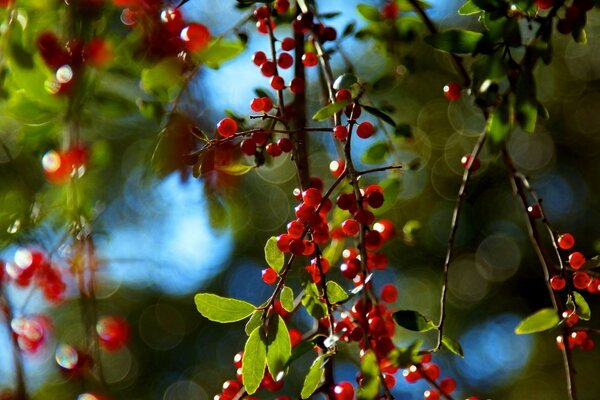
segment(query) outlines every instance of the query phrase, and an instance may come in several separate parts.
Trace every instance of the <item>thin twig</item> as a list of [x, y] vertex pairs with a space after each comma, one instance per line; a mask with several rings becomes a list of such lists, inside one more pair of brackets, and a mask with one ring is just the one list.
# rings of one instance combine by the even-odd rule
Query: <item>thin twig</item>
[[[28, 396], [26, 388], [24, 371], [22, 354], [18, 342], [17, 336], [13, 334], [11, 329], [10, 336], [10, 340], [13, 356], [13, 366], [15, 374], [15, 391], [14, 395], [15, 400], [27, 400]], [[3, 315], [7, 325], [10, 329], [11, 322], [13, 319], [12, 308], [5, 294], [4, 289], [0, 282], [0, 311]]]

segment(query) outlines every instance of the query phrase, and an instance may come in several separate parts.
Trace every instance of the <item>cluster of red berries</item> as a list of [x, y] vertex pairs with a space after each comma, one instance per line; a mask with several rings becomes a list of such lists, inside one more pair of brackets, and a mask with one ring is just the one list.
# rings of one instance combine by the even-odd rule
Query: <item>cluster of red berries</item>
[[[586, 290], [590, 293], [600, 293], [600, 277], [591, 277], [589, 273], [580, 269], [586, 264], [586, 258], [580, 251], [573, 251], [568, 258], [568, 262], [573, 272], [572, 275], [572, 283], [575, 288], [581, 290]], [[572, 249], [575, 243], [574, 237], [570, 233], [566, 233], [559, 236], [557, 240], [557, 246], [562, 250], [568, 250]], [[558, 275], [553, 275], [550, 280], [550, 284], [553, 290], [561, 290], [565, 288], [567, 284], [565, 277]]]
[[31, 316], [14, 318], [11, 322], [11, 329], [12, 333], [16, 338], [20, 350], [27, 354], [35, 355], [37, 353], [42, 349], [47, 340], [52, 328], [52, 324], [49, 318], [44, 315], [29, 315]]
[[[577, 345], [582, 351], [589, 352], [593, 350], [595, 344], [592, 338], [590, 338], [588, 332], [584, 330], [576, 330], [571, 332], [567, 339], [569, 349], [573, 349]], [[558, 348], [562, 350], [564, 348], [563, 335], [556, 336], [556, 341]], [[569, 325], [573, 323], [570, 321]]]
[[23, 288], [28, 287], [33, 284], [41, 290], [46, 300], [54, 304], [62, 302], [66, 286], [59, 268], [51, 262], [42, 251], [31, 249], [21, 248], [15, 252], [14, 260], [6, 264], [0, 262], [0, 281], [1, 285], [6, 276], [18, 286]]
[[[454, 379], [450, 377], [443, 378], [437, 382], [440, 375], [440, 369], [438, 365], [431, 362], [431, 353], [424, 353], [420, 363], [412, 365], [404, 370], [403, 371], [403, 375], [407, 383], [414, 383], [425, 378], [429, 381], [436, 382], [438, 389], [434, 388], [425, 390], [424, 395], [424, 400], [439, 400], [443, 396], [448, 396], [452, 394], [456, 388], [456, 383]], [[467, 400], [478, 400], [474, 397], [471, 397]]]
[[113, 53], [110, 45], [104, 38], [95, 38], [86, 43], [84, 43], [78, 39], [71, 39], [62, 45], [55, 33], [49, 32], [44, 32], [37, 39], [36, 44], [39, 52], [46, 65], [55, 71], [55, 79], [47, 82], [47, 89], [53, 94], [69, 94], [74, 86], [83, 66], [85, 65], [96, 68], [103, 68], [113, 59]]
[[47, 152], [42, 158], [42, 166], [47, 179], [54, 184], [62, 184], [67, 182], [75, 174], [81, 176], [85, 171], [85, 167], [88, 157], [88, 151], [85, 147], [79, 146], [74, 146], [64, 151], [60, 151], [52, 150]]

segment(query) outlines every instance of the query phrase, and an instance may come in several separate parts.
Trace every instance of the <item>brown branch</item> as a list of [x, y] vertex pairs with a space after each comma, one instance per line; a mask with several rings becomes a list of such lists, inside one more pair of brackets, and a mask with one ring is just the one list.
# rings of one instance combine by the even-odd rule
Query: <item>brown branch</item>
[[28, 396], [26, 388], [22, 354], [18, 342], [17, 336], [13, 333], [10, 327], [13, 315], [11, 306], [4, 292], [4, 289], [0, 281], [0, 311], [3, 315], [9, 329], [10, 341], [13, 357], [13, 366], [15, 373], [15, 391], [14, 395], [15, 400], [27, 400]]

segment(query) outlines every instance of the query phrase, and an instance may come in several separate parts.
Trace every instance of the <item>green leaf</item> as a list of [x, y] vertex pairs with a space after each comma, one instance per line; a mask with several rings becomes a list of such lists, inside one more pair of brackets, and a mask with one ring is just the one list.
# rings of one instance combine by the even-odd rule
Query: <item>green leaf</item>
[[413, 364], [417, 362], [421, 362], [421, 356], [418, 354], [423, 342], [420, 338], [414, 342], [407, 348], [399, 348], [397, 353], [395, 354], [394, 358], [398, 366], [402, 368], [406, 368]]
[[423, 332], [429, 331], [437, 328], [434, 323], [426, 317], [416, 311], [408, 310], [398, 310], [393, 315], [394, 321], [400, 326], [406, 329], [414, 331]]
[[170, 101], [174, 99], [177, 93], [182, 80], [183, 64], [176, 58], [166, 58], [150, 68], [143, 69], [141, 73], [141, 78], [140, 85], [143, 90], [158, 97], [162, 101]]
[[325, 372], [323, 366], [326, 361], [326, 355], [320, 355], [315, 359], [310, 368], [304, 380], [303, 386], [301, 392], [301, 398], [306, 399], [310, 398], [315, 391], [319, 386]]
[[442, 343], [444, 347], [453, 353], [459, 356], [464, 358], [464, 353], [462, 347], [459, 342], [447, 336], [443, 335], [442, 338]]
[[212, 321], [224, 323], [239, 321], [249, 316], [256, 310], [255, 306], [247, 302], [237, 299], [222, 297], [214, 294], [206, 293], [198, 293], [194, 298], [197, 309], [204, 317]]
[[474, 4], [471, 0], [468, 0], [459, 8], [458, 13], [460, 15], [471, 15], [476, 14], [481, 12], [482, 10]]
[[548, 330], [556, 326], [560, 321], [556, 311], [552, 308], [544, 308], [523, 319], [515, 329], [515, 334], [526, 334], [540, 332]]
[[223, 172], [229, 175], [238, 176], [244, 175], [249, 172], [256, 167], [251, 165], [237, 164], [228, 164], [226, 165], [219, 165], [214, 168], [217, 170]]
[[360, 368], [362, 376], [362, 380], [360, 388], [357, 394], [357, 400], [372, 400], [379, 394], [380, 380], [379, 369], [377, 357], [372, 350], [368, 350], [361, 359]]
[[268, 239], [268, 240], [264, 248], [265, 258], [266, 261], [269, 266], [279, 273], [282, 269], [284, 265], [285, 261], [285, 257], [283, 253], [279, 249], [277, 246], [277, 237], [272, 237]]
[[343, 89], [347, 89], [358, 82], [358, 80], [356, 76], [352, 74], [349, 73], [345, 73], [341, 75], [334, 81], [333, 85], [333, 89], [338, 90]]
[[284, 309], [289, 312], [293, 311], [294, 305], [294, 295], [292, 289], [286, 286], [284, 286], [281, 292], [280, 297], [281, 304]]
[[242, 375], [245, 388], [248, 394], [254, 394], [259, 387], [265, 372], [265, 368], [267, 361], [267, 349], [263, 335], [261, 333], [261, 327], [257, 327], [251, 333], [244, 347], [244, 351], [242, 361]]
[[342, 302], [348, 299], [349, 296], [346, 292], [340, 285], [333, 281], [327, 281], [326, 286], [328, 296], [330, 303], [334, 304]]
[[377, 108], [365, 105], [361, 105], [362, 108], [369, 113], [385, 122], [393, 127], [396, 127], [396, 124], [394, 120], [388, 115], [382, 111]]
[[242, 42], [238, 41], [226, 41], [218, 38], [211, 42], [206, 49], [193, 56], [199, 62], [203, 63], [212, 68], [218, 68], [223, 63], [239, 55], [245, 48]]
[[328, 104], [328, 105], [320, 109], [313, 115], [312, 119], [316, 121], [321, 121], [325, 120], [342, 111], [347, 105], [352, 102], [349, 100], [343, 100], [345, 101], [340, 101]]
[[536, 96], [536, 83], [531, 70], [524, 70], [520, 74], [516, 84], [515, 109], [515, 118], [524, 131], [532, 133], [535, 129], [538, 113], [538, 102]]
[[576, 312], [579, 318], [586, 321], [589, 321], [591, 317], [591, 311], [589, 306], [587, 302], [583, 296], [577, 292], [573, 292], [574, 300], [576, 308]]
[[272, 377], [276, 380], [280, 372], [284, 371], [286, 365], [291, 355], [291, 344], [289, 332], [283, 318], [278, 314], [275, 322], [274, 318], [270, 320], [269, 329], [267, 335], [267, 365]]
[[375, 7], [370, 5], [364, 4], [358, 4], [357, 9], [358, 13], [364, 18], [369, 21], [376, 22], [381, 20], [381, 16], [379, 10]]
[[498, 106], [491, 114], [488, 120], [486, 131], [493, 143], [497, 145], [505, 141], [510, 133], [511, 127], [509, 110], [509, 106], [506, 101]]
[[479, 41], [483, 36], [481, 33], [472, 31], [453, 29], [431, 35], [425, 38], [426, 42], [435, 48], [442, 51], [458, 54], [470, 54], [474, 52]]
[[368, 164], [380, 164], [384, 162], [388, 154], [388, 145], [384, 142], [380, 141], [375, 143], [368, 147], [366, 151], [365, 150], [361, 156], [361, 162]]
[[306, 282], [304, 289], [305, 293], [302, 299], [302, 303], [310, 315], [317, 319], [324, 317], [327, 313], [326, 307], [321, 300], [321, 296], [317, 287], [313, 282]]
[[252, 314], [245, 326], [245, 331], [247, 335], [249, 335], [258, 327], [262, 325], [262, 320], [264, 312], [263, 310], [257, 310], [252, 313]]

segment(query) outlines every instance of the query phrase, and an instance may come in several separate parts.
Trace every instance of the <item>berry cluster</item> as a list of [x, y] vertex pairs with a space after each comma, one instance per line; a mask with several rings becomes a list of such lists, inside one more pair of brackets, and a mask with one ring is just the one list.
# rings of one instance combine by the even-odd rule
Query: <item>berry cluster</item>
[[74, 175], [81, 177], [85, 171], [85, 168], [88, 157], [88, 150], [81, 146], [74, 146], [64, 151], [49, 150], [42, 158], [42, 166], [47, 179], [54, 184], [62, 184], [67, 182]]
[[[569, 254], [568, 259], [568, 263], [571, 268], [565, 274], [570, 275], [573, 286], [579, 290], [586, 290], [590, 293], [600, 293], [600, 277], [595, 276], [593, 277], [585, 270], [586, 258], [580, 251], [574, 251]], [[560, 250], [571, 250], [575, 243], [574, 237], [570, 233], [566, 233], [559, 236], [557, 240], [557, 245]], [[559, 291], [564, 289], [567, 285], [567, 281], [563, 275], [553, 275], [550, 279], [550, 284], [553, 290]]]
[[[404, 379], [409, 383], [414, 383], [422, 379], [424, 379], [433, 384], [434, 388], [430, 389], [424, 391], [424, 400], [439, 400], [443, 396], [449, 396], [456, 390], [456, 383], [454, 379], [450, 377], [445, 377], [438, 381], [440, 374], [440, 369], [438, 365], [431, 362], [431, 353], [424, 353], [421, 357], [420, 363], [414, 364], [403, 370]], [[469, 397], [469, 400], [479, 400], [475, 397]]]

